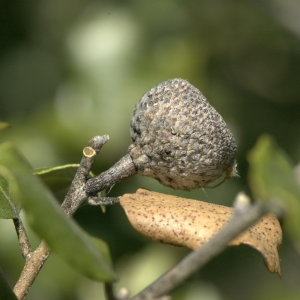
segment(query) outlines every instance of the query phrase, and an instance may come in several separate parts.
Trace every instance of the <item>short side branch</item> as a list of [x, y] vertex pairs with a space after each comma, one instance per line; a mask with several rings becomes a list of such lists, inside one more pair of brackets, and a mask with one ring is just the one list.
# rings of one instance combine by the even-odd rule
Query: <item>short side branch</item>
[[98, 175], [88, 180], [86, 185], [87, 193], [94, 194], [100, 191], [110, 187], [117, 182], [132, 175], [136, 174], [136, 169], [132, 160], [129, 154], [124, 156], [115, 164], [112, 167]]
[[86, 183], [89, 176], [89, 173], [94, 162], [97, 154], [106, 142], [107, 142], [109, 138], [106, 134], [105, 136], [96, 136], [90, 141], [88, 146], [83, 149], [83, 156], [81, 160], [80, 165], [76, 173], [69, 190], [62, 204], [62, 208], [66, 214], [71, 215], [75, 212], [80, 205], [88, 196], [86, 190]]

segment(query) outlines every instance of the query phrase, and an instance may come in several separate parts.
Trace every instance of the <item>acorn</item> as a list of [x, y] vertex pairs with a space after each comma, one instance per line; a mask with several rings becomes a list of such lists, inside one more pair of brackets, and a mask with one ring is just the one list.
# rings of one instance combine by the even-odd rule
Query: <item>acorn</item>
[[108, 170], [87, 181], [87, 193], [93, 193], [102, 190], [122, 179], [137, 173], [157, 179], [164, 185], [177, 189], [189, 190], [201, 187], [207, 187], [211, 183], [221, 178], [220, 182], [236, 174], [236, 163], [235, 159], [237, 148], [235, 140], [230, 130], [221, 116], [209, 103], [202, 93], [185, 79], [170, 79], [159, 84], [144, 94], [135, 107], [131, 122], [131, 138], [132, 142], [128, 149], [128, 153]]

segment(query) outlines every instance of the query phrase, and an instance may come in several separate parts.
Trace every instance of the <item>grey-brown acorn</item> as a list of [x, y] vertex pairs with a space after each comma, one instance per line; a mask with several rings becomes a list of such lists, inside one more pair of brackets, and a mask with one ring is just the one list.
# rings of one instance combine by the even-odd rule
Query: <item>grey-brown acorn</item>
[[212, 107], [198, 89], [185, 80], [181, 79], [171, 79], [161, 83], [146, 93], [138, 103], [134, 111], [131, 123], [131, 133], [132, 143], [129, 147], [129, 153], [136, 167], [138, 173], [158, 179], [162, 184], [178, 189], [191, 189], [204, 186], [218, 178], [228, 171], [234, 168], [236, 151], [236, 143], [231, 132], [219, 113]]
[[129, 153], [107, 171], [100, 174], [97, 180], [92, 177], [92, 182], [88, 182], [88, 191], [102, 190], [109, 177], [115, 181], [137, 173], [155, 178], [165, 185], [177, 189], [188, 190], [206, 186], [211, 182], [221, 177], [226, 178], [236, 173], [236, 164], [235, 159], [237, 148], [234, 137], [221, 116], [209, 103], [200, 91], [186, 80], [180, 79], [170, 79], [159, 84], [143, 95], [134, 110], [131, 122], [131, 135], [132, 143], [129, 147]]

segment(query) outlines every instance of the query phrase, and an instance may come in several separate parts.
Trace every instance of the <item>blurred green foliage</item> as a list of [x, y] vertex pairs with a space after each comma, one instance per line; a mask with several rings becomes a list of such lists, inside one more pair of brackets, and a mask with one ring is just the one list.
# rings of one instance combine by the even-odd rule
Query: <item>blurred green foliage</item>
[[[228, 1], [141, 0], [120, 1], [72, 0], [17, 1], [2, 0], [0, 6], [0, 121], [10, 123], [10, 128], [0, 132], [1, 141], [12, 140], [35, 168], [80, 162], [82, 148], [93, 135], [110, 134], [110, 141], [102, 150], [93, 171], [97, 173], [109, 167], [125, 153], [130, 142], [129, 127], [132, 109], [142, 94], [161, 81], [173, 77], [185, 78], [198, 87], [221, 114], [232, 129], [239, 145], [238, 158], [240, 178], [228, 180], [219, 188], [184, 192], [171, 190], [150, 179], [136, 176], [116, 185], [110, 192], [111, 196], [133, 191], [139, 187], [230, 205], [236, 193], [242, 189], [248, 191], [247, 173], [248, 169], [247, 154], [262, 133], [270, 133], [288, 154], [294, 164], [300, 160], [300, 102], [299, 97], [300, 33], [298, 23], [300, 5], [298, 0]], [[283, 280], [265, 272], [258, 255], [247, 248], [229, 249], [207, 266], [189, 283], [178, 291], [178, 299], [201, 299], [195, 286], [201, 286], [206, 299], [264, 299], [283, 294], [285, 299], [295, 299], [299, 296], [300, 260], [288, 237], [281, 248]], [[120, 274], [130, 274], [132, 290], [142, 288], [132, 285], [142, 279], [144, 285], [183, 255], [183, 250], [169, 246], [155, 245], [161, 251], [153, 250], [153, 243], [140, 236], [131, 229], [121, 209], [117, 207], [109, 208], [105, 214], [95, 208], [84, 205], [74, 217], [84, 229], [106, 241], [111, 248], [114, 261]], [[29, 299], [57, 300], [62, 299], [101, 299], [102, 291], [98, 285], [83, 278], [54, 256], [48, 262], [32, 288]], [[9, 220], [0, 220], [0, 268], [11, 286], [17, 279], [23, 264], [17, 245], [14, 229]], [[133, 273], [133, 261], [140, 262]], [[168, 266], [161, 264], [164, 259]]]
[[249, 157], [250, 168], [249, 173], [249, 181], [253, 195], [257, 201], [262, 201], [270, 204], [274, 207], [274, 211], [282, 211], [284, 217], [286, 233], [289, 234], [296, 247], [300, 250], [300, 245], [299, 241], [300, 237], [300, 225], [299, 221], [300, 211], [300, 182], [297, 181], [297, 177], [289, 158], [278, 146], [270, 136], [264, 135], [258, 139], [258, 141], [255, 147], [251, 151]]

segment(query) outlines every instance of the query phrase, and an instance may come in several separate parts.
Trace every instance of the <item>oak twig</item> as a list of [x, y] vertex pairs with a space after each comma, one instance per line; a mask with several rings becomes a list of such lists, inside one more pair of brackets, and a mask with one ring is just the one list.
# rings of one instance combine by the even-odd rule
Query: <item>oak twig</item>
[[93, 194], [110, 187], [115, 183], [123, 179], [133, 175], [137, 172], [132, 160], [129, 154], [128, 154], [123, 157], [109, 169], [92, 178], [87, 181], [86, 188], [88, 194]]
[[[83, 150], [83, 155], [79, 166], [66, 196], [61, 207], [67, 215], [73, 215], [80, 205], [88, 196], [86, 192], [86, 182], [89, 176], [90, 171], [97, 154], [105, 143], [108, 141], [109, 137], [106, 135], [102, 136], [95, 136]], [[22, 254], [25, 258], [25, 264], [18, 280], [14, 287], [14, 292], [18, 299], [20, 300], [24, 299], [38, 274], [50, 254], [50, 250], [43, 240], [36, 249], [32, 251], [25, 231], [22, 225], [19, 221], [14, 220], [20, 243]]]
[[24, 299], [28, 292], [31, 286], [38, 274], [40, 270], [43, 266], [49, 255], [49, 249], [43, 240], [39, 245], [34, 251], [27, 255], [24, 267], [18, 280], [15, 285], [13, 290], [16, 296], [19, 300]]
[[62, 208], [66, 214], [71, 215], [75, 212], [82, 202], [87, 199], [88, 195], [86, 189], [86, 185], [93, 162], [94, 163], [97, 154], [105, 143], [108, 141], [109, 137], [107, 135], [103, 136], [96, 136], [90, 141], [88, 147], [83, 148], [83, 156], [81, 160], [80, 165], [77, 171], [67, 194], [62, 204]]

